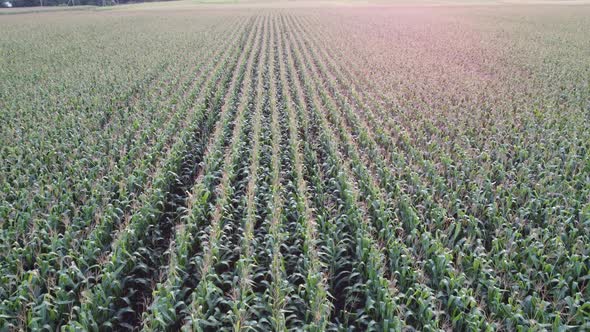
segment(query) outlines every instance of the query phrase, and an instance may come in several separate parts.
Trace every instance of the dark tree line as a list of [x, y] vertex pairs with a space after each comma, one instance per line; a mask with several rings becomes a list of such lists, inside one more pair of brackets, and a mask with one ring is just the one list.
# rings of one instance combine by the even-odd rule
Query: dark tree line
[[83, 5], [102, 6], [106, 6], [120, 4], [142, 2], [153, 2], [153, 0], [146, 0], [148, 1], [140, 0], [0, 0], [0, 2], [10, 1], [14, 7], [21, 7], [44, 6], [74, 6]]

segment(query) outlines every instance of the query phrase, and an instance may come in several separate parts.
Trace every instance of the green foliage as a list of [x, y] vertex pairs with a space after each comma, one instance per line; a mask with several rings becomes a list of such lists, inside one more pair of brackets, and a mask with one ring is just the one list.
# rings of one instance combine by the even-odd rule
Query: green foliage
[[24, 24], [12, 15], [0, 23], [5, 32], [1, 45], [0, 116], [0, 330], [289, 331], [406, 331], [496, 331], [584, 330], [590, 328], [590, 261], [588, 230], [590, 219], [588, 84], [587, 22], [574, 12], [550, 16], [562, 30], [543, 25], [540, 11], [517, 18], [500, 5], [483, 14], [461, 7], [326, 9], [292, 8], [253, 10], [186, 5], [187, 14], [178, 10], [155, 15], [146, 10], [115, 10], [98, 15], [54, 13]]

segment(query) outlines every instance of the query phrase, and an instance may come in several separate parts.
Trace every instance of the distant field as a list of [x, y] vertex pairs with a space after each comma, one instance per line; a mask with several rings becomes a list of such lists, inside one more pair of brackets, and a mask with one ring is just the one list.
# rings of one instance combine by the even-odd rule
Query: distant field
[[142, 330], [147, 331], [294, 330], [317, 331], [589, 331], [590, 326], [590, 6], [580, 1], [523, 3], [454, 1], [406, 2], [249, 2], [204, 4], [199, 1], [173, 2], [0, 15], [0, 331], [101, 331]]

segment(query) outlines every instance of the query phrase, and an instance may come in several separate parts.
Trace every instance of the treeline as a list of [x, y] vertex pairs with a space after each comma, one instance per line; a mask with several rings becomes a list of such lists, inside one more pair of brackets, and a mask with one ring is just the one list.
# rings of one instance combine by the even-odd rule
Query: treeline
[[[159, 0], [149, 0], [145, 1], [131, 0], [7, 0], [12, 3], [13, 7], [21, 7], [44, 6], [77, 6], [81, 5], [100, 6], [107, 6], [119, 4], [123, 4], [145, 2], [154, 2]], [[4, 2], [6, 0], [0, 0], [0, 2]]]

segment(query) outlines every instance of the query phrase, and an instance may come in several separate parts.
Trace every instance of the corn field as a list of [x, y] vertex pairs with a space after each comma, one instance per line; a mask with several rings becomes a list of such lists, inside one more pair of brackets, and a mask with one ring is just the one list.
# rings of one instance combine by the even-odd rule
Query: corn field
[[0, 331], [590, 331], [590, 5], [443, 4], [285, 3], [200, 4], [184, 2], [0, 15]]

